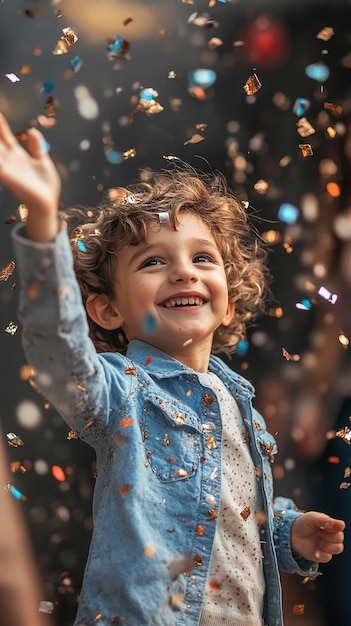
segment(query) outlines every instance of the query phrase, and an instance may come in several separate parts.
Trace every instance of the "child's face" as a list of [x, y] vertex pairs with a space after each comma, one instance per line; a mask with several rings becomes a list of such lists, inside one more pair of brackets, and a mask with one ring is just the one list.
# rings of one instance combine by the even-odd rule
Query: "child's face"
[[150, 225], [146, 240], [136, 246], [127, 245], [119, 252], [115, 281], [115, 296], [111, 304], [129, 341], [133, 339], [139, 339], [151, 344], [177, 359], [187, 364], [187, 355], [199, 350], [210, 355], [214, 331], [222, 324], [229, 324], [234, 314], [234, 305], [228, 302], [228, 287], [222, 258], [214, 239], [206, 224], [192, 213], [182, 213], [177, 231], [169, 223]]

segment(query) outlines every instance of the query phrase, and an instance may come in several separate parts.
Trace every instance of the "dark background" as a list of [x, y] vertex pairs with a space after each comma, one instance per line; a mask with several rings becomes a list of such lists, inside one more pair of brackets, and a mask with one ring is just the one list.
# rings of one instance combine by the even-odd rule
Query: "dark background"
[[[210, 3], [203, 0], [150, 0], [141, 3], [133, 0], [74, 0], [58, 2], [7, 0], [0, 2], [0, 108], [16, 132], [35, 124], [44, 132], [63, 180], [63, 205], [97, 204], [106, 188], [132, 183], [145, 168], [158, 169], [169, 166], [165, 156], [173, 155], [204, 171], [219, 169], [239, 196], [253, 207], [259, 232], [276, 231], [281, 239], [271, 246], [272, 298], [269, 309], [282, 308], [281, 318], [271, 311], [248, 331], [249, 346], [245, 354], [235, 356], [231, 364], [259, 387], [262, 376], [279, 374], [289, 383], [299, 381], [304, 374], [303, 361], [287, 361], [282, 356], [282, 346], [290, 353], [304, 356], [319, 300], [310, 311], [298, 311], [295, 304], [306, 296], [305, 279], [313, 276], [311, 254], [316, 225], [324, 212], [335, 214], [345, 208], [347, 169], [341, 155], [346, 132], [345, 121], [350, 110], [351, 44], [351, 5], [343, 0], [326, 1], [312, 0], [244, 0]], [[20, 461], [23, 469], [13, 473], [13, 484], [24, 494], [23, 507], [43, 583], [43, 599], [55, 602], [53, 621], [61, 626], [68, 626], [73, 620], [91, 533], [91, 501], [94, 479], [94, 458], [88, 447], [76, 440], [67, 440], [68, 429], [61, 419], [20, 375], [25, 361], [21, 346], [21, 328], [13, 335], [5, 331], [10, 322], [17, 323], [16, 269], [7, 281], [0, 282], [1, 421], [4, 441], [8, 432], [14, 432], [23, 439], [23, 447], [8, 446], [9, 461]], [[10, 234], [18, 203], [0, 187], [0, 271], [13, 260]], [[295, 497], [301, 507], [309, 506], [309, 478], [291, 462], [280, 480], [279, 491]], [[283, 201], [302, 207], [305, 194], [312, 194], [318, 208], [313, 221], [302, 211], [296, 223], [290, 226], [278, 220], [278, 210]], [[189, 93], [189, 73], [198, 68], [213, 69], [218, 77], [200, 98]], [[163, 111], [150, 116], [142, 111], [134, 115], [142, 87], [156, 89]], [[299, 118], [293, 109], [296, 98], [307, 98], [311, 105], [305, 115], [317, 132], [303, 139], [295, 129]], [[94, 120], [82, 117], [77, 104], [77, 88], [87, 89], [99, 110]], [[106, 48], [109, 40], [121, 36], [130, 43], [130, 59], [108, 59]], [[66, 26], [78, 35], [78, 41], [60, 56], [52, 53]], [[314, 80], [305, 75], [306, 65], [323, 61], [331, 72], [325, 83]], [[109, 162], [105, 151], [106, 145], [121, 153], [134, 147], [136, 156], [115, 165]], [[42, 129], [37, 116], [46, 115], [47, 97], [54, 99], [56, 125]], [[255, 70], [263, 87], [248, 99], [242, 86]], [[341, 197], [334, 199], [326, 191], [326, 183], [331, 180], [341, 185]], [[332, 175], [322, 175], [321, 164], [331, 158], [337, 167]], [[334, 34], [327, 42], [316, 37], [323, 27], [334, 28]], [[56, 464], [65, 471], [65, 481], [57, 481], [50, 470]], [[314, 155], [304, 159], [298, 144], [311, 143]], [[79, 72], [73, 74], [69, 61], [78, 55], [83, 63]], [[342, 106], [342, 113], [324, 109], [325, 101]], [[214, 37], [221, 39], [223, 44], [211, 51], [207, 43]], [[266, 193], [260, 193], [254, 186], [262, 178], [267, 184]], [[205, 138], [202, 142], [185, 144], [197, 132]], [[21, 80], [12, 84], [5, 75], [14, 72]], [[328, 136], [328, 125], [338, 130], [335, 139]], [[319, 283], [333, 290], [327, 274]], [[279, 436], [280, 427], [272, 419], [272, 429]], [[207, 124], [203, 131], [196, 130], [196, 124]], [[204, 26], [194, 23], [203, 16]]]

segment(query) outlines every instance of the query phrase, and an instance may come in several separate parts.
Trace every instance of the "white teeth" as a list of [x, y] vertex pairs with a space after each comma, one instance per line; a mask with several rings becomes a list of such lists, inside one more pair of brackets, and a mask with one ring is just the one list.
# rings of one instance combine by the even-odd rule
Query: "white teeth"
[[202, 298], [196, 297], [191, 297], [187, 298], [183, 297], [185, 298], [180, 298], [167, 300], [164, 304], [164, 306], [168, 308], [172, 308], [177, 306], [181, 306], [194, 305], [199, 306], [203, 304], [204, 302]]

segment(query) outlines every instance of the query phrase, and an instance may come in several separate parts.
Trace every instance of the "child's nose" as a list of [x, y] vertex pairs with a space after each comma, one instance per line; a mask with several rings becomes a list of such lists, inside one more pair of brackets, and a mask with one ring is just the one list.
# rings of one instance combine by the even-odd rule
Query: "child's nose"
[[170, 277], [171, 282], [198, 282], [198, 276], [196, 270], [196, 268], [193, 263], [179, 262], [173, 266], [171, 270]]

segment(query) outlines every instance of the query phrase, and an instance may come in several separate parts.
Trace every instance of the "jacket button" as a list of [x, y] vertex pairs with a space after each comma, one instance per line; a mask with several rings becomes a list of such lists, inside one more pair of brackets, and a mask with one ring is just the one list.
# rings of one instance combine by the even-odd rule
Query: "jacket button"
[[216, 427], [214, 423], [212, 422], [207, 422], [202, 424], [202, 432], [205, 434], [214, 432], [216, 429]]

